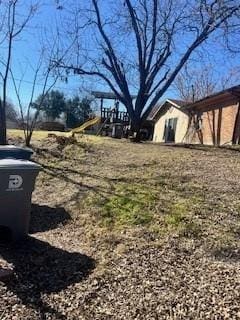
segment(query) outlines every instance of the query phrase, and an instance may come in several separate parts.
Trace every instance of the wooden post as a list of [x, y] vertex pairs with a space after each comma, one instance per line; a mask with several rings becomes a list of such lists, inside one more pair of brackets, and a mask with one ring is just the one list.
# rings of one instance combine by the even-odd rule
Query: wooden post
[[238, 102], [237, 108], [238, 108], [235, 121], [234, 129], [233, 133], [232, 142], [233, 146], [235, 144], [239, 144], [240, 142], [240, 102]]
[[6, 145], [7, 143], [6, 124], [6, 115], [5, 106], [3, 104], [1, 98], [0, 100], [0, 145]]
[[100, 106], [101, 116], [101, 121], [103, 117], [103, 98], [101, 98]]
[[217, 145], [219, 146], [221, 143], [221, 135], [222, 119], [222, 108], [220, 108], [219, 110], [218, 108], [218, 113], [217, 128]]

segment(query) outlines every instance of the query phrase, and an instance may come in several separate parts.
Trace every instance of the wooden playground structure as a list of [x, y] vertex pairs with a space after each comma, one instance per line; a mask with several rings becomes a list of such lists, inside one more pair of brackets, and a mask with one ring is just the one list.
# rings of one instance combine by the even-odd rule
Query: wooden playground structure
[[[119, 102], [115, 94], [111, 93], [94, 91], [92, 94], [95, 98], [100, 99], [100, 115], [87, 121], [79, 127], [72, 130], [73, 135], [84, 131], [94, 126], [98, 126], [96, 132], [97, 135], [110, 136], [114, 138], [121, 138], [127, 134], [129, 130], [131, 125], [129, 116], [127, 112], [119, 110]], [[104, 99], [113, 100], [115, 101], [112, 107], [104, 107]]]
[[[120, 110], [120, 105], [119, 101], [114, 93], [95, 91], [93, 91], [92, 94], [96, 99], [100, 99], [100, 115], [90, 119], [84, 123], [79, 127], [72, 130], [72, 135], [79, 133], [81, 133], [86, 130], [90, 128], [96, 127], [95, 131], [96, 135], [109, 136], [121, 139], [122, 137], [127, 138], [131, 135], [131, 121], [128, 112]], [[105, 99], [109, 100], [113, 100], [114, 102], [112, 107], [104, 107], [104, 101]], [[143, 126], [143, 130], [147, 131], [152, 130], [147, 127], [145, 129]], [[132, 99], [137, 98], [131, 95]]]

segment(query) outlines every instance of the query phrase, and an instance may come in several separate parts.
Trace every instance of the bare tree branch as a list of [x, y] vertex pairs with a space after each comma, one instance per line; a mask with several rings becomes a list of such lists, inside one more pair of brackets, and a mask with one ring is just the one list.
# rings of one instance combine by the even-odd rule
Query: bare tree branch
[[2, 63], [3, 68], [0, 72], [0, 74], [3, 80], [2, 93], [2, 99], [0, 107], [0, 144], [6, 144], [6, 114], [5, 112], [7, 100], [7, 94], [8, 80], [11, 67], [11, 63], [13, 51], [13, 44], [15, 40], [24, 30], [36, 12], [37, 8], [38, 8], [37, 4], [29, 6], [27, 16], [23, 19], [18, 19], [17, 12], [18, 14], [18, 5], [22, 0], [13, 0], [11, 1], [5, 1], [7, 2], [1, 5], [4, 6], [0, 8], [3, 10], [3, 18], [0, 30], [1, 45], [6, 47], [6, 58], [2, 58], [1, 65]]
[[[77, 65], [73, 63], [69, 64], [62, 61], [57, 67], [73, 70], [76, 74], [101, 78], [116, 95], [126, 107], [132, 120], [133, 129], [139, 132], [142, 123], [147, 117], [151, 110], [173, 82], [193, 53], [216, 32], [220, 33], [225, 25], [231, 26], [236, 25], [240, 12], [238, 0], [206, 0], [183, 1], [165, 0], [161, 1], [155, 0], [142, 0], [138, 1], [130, 0], [121, 1], [117, 0], [113, 8], [119, 7], [117, 13], [119, 19], [113, 19], [114, 9], [111, 16], [110, 1], [108, 2], [109, 10], [105, 12], [100, 0], [91, 0], [87, 22], [92, 21], [87, 28], [82, 30], [83, 36], [91, 32], [96, 41], [96, 48], [97, 54], [93, 54], [89, 60], [90, 51], [86, 49], [87, 54], [85, 66], [78, 61]], [[135, 103], [132, 102], [130, 90], [137, 85], [136, 99]], [[82, 52], [76, 52], [77, 58]], [[93, 14], [96, 19], [91, 19]], [[77, 35], [80, 30], [76, 30]]]

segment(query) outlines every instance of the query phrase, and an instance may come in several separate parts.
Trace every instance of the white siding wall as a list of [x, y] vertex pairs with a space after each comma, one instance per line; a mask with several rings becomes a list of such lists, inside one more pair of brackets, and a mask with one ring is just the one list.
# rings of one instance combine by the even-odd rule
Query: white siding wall
[[164, 135], [165, 121], [167, 119], [174, 118], [178, 118], [177, 122], [175, 138], [175, 143], [182, 143], [186, 134], [188, 125], [188, 121], [189, 117], [184, 113], [178, 109], [174, 107], [170, 107], [164, 114], [160, 116], [160, 117], [155, 124], [154, 130], [153, 141], [154, 142], [165, 142], [163, 136]]

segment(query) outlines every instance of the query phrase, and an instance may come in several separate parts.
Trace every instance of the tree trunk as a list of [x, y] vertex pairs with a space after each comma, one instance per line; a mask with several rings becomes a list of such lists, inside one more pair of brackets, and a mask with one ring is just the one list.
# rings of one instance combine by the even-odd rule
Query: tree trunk
[[25, 142], [26, 147], [30, 147], [30, 146], [32, 135], [33, 132], [31, 131], [26, 135]]
[[133, 142], [137, 143], [141, 142], [141, 136], [140, 127], [138, 131], [135, 131], [135, 136], [133, 140]]
[[141, 141], [141, 127], [142, 123], [141, 119], [139, 119], [136, 121], [135, 119], [134, 123], [132, 120], [132, 125], [131, 130], [133, 133], [133, 137], [132, 141], [137, 143]]
[[6, 145], [7, 143], [6, 124], [6, 116], [5, 109], [2, 102], [0, 100], [0, 145]]

